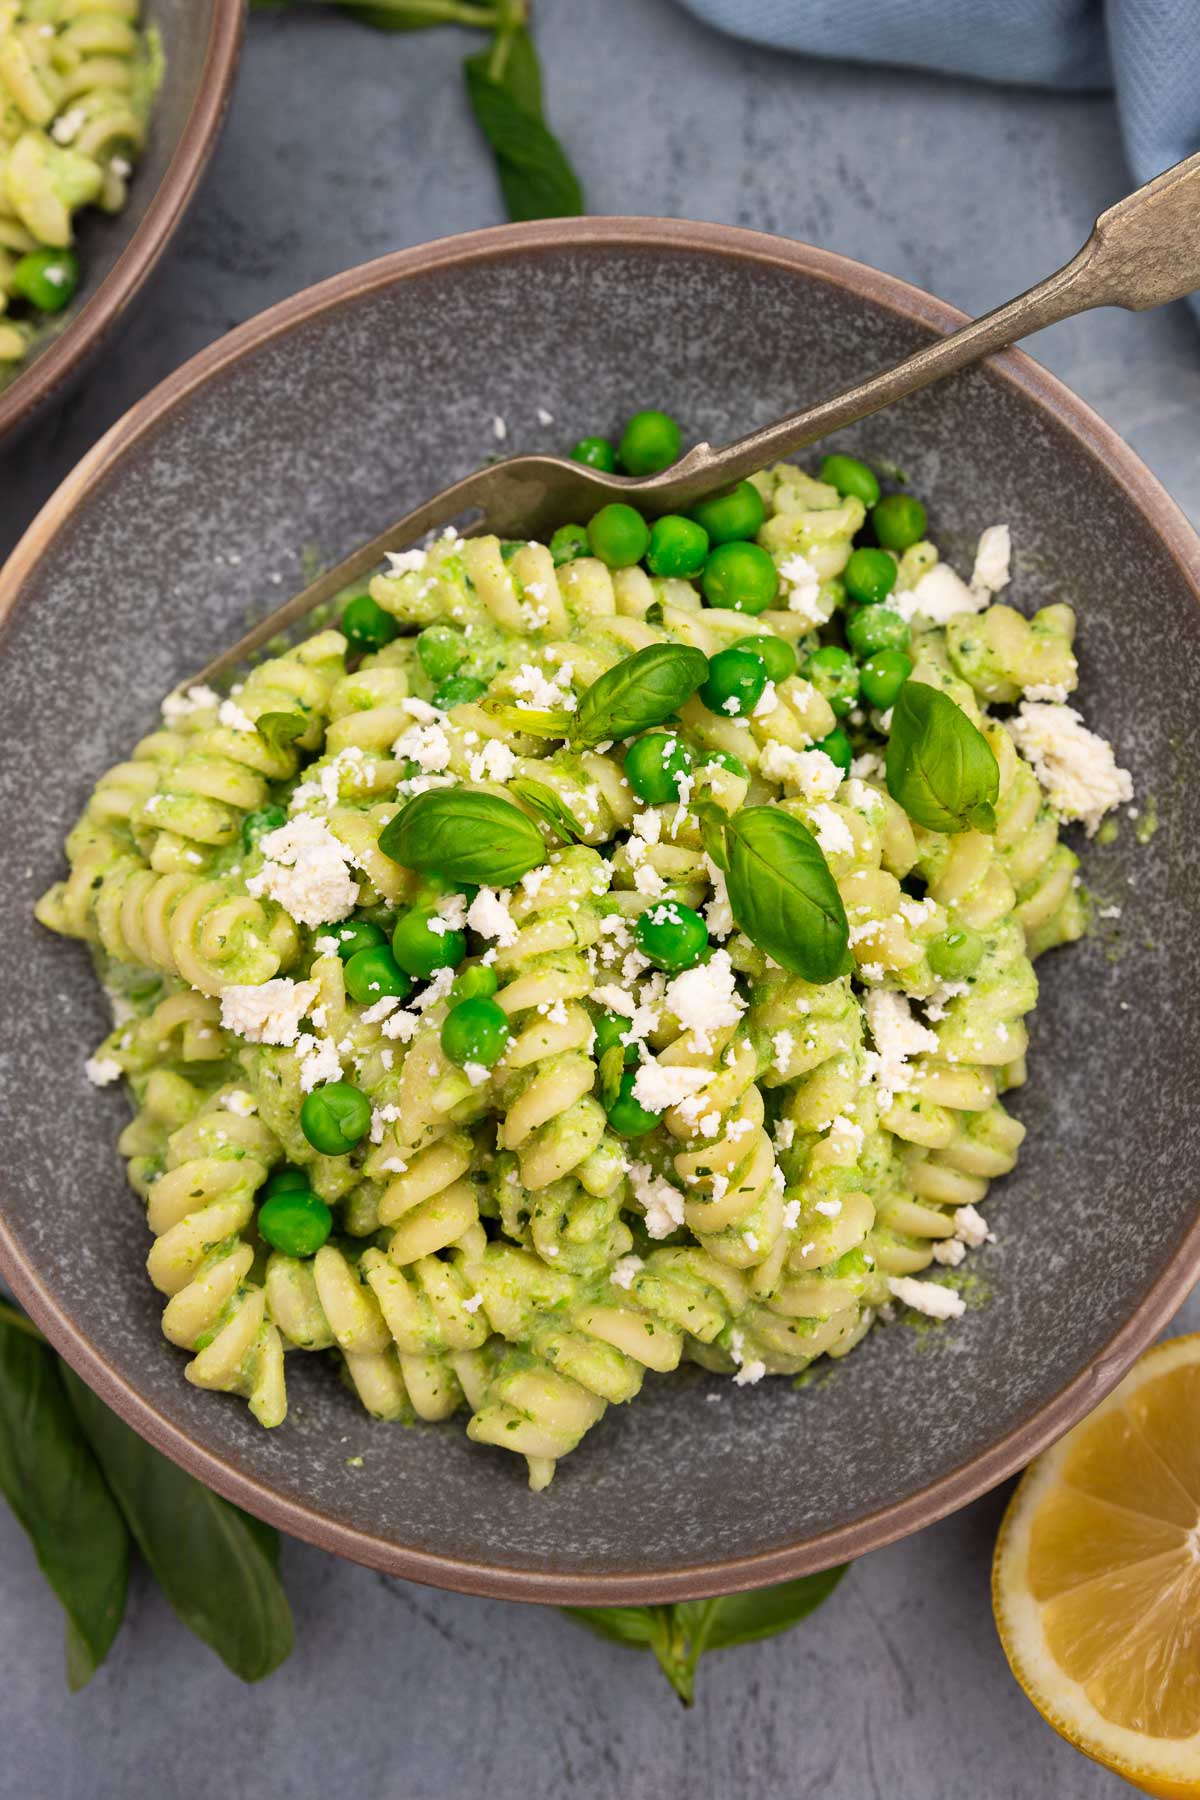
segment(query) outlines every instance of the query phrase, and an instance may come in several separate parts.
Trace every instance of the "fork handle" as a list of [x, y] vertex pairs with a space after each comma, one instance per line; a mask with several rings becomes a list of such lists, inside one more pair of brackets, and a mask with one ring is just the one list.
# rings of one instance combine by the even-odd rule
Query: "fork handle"
[[985, 356], [1059, 321], [1103, 304], [1144, 311], [1200, 289], [1200, 152], [1175, 165], [1101, 214], [1080, 252], [1062, 268], [1012, 300], [851, 389], [716, 450], [700, 445], [674, 473], [667, 471], [655, 503], [683, 504], [711, 488], [716, 464], [723, 481], [733, 483]]

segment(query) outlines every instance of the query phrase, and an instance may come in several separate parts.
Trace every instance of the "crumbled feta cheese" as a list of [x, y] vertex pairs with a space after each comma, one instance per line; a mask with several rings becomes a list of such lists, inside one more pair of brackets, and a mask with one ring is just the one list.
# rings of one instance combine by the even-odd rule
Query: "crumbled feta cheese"
[[667, 1009], [678, 1018], [684, 1031], [694, 1033], [698, 1050], [707, 1050], [711, 1045], [712, 1033], [737, 1024], [746, 1005], [736, 988], [736, 977], [728, 952], [717, 948], [708, 961], [676, 976], [667, 985], [664, 998]]
[[162, 717], [168, 726], [173, 726], [198, 711], [210, 708], [217, 709], [220, 704], [220, 698], [216, 692], [206, 685], [193, 685], [182, 693], [176, 691], [166, 697], [161, 706]]
[[222, 1103], [225, 1109], [241, 1117], [250, 1117], [257, 1111], [258, 1103], [254, 1096], [244, 1089], [233, 1089], [224, 1095]]
[[260, 837], [259, 847], [266, 860], [260, 872], [246, 881], [247, 890], [254, 898], [267, 894], [302, 925], [314, 926], [343, 919], [353, 910], [360, 890], [350, 874], [351, 853], [333, 834], [324, 820], [305, 814]]
[[468, 1313], [472, 1314], [478, 1311], [483, 1302], [483, 1295], [477, 1292], [462, 1301], [462, 1310]]
[[544, 427], [551, 425], [554, 421], [554, 415], [547, 409], [543, 406], [536, 407], [536, 416], [538, 424]]
[[732, 932], [735, 924], [725, 874], [711, 858], [706, 855], [705, 862], [712, 888], [712, 896], [703, 909], [710, 937], [721, 939], [728, 937]]
[[662, 820], [661, 814], [651, 807], [634, 816], [630, 828], [632, 835], [646, 845], [656, 845], [661, 840]]
[[394, 1104], [389, 1103], [373, 1109], [369, 1136], [371, 1144], [378, 1144], [382, 1142], [386, 1126], [399, 1120], [401, 1110]]
[[695, 1094], [713, 1079], [714, 1072], [710, 1069], [699, 1069], [683, 1065], [665, 1064], [653, 1058], [646, 1058], [638, 1068], [633, 1085], [633, 1098], [650, 1112], [662, 1113]]
[[653, 1239], [665, 1238], [684, 1224], [684, 1194], [663, 1177], [656, 1175], [649, 1163], [633, 1161], [628, 1170], [630, 1184], [634, 1197], [644, 1210], [646, 1230]]
[[798, 1199], [792, 1199], [785, 1204], [782, 1221], [784, 1230], [790, 1232], [795, 1230], [799, 1223], [803, 1203]]
[[832, 611], [821, 599], [819, 575], [811, 563], [801, 554], [797, 552], [791, 554], [778, 564], [778, 571], [787, 609], [800, 616], [804, 624], [815, 627], [826, 622]]
[[988, 1241], [996, 1241], [985, 1220], [973, 1205], [968, 1204], [957, 1208], [954, 1215], [955, 1236], [974, 1249]]
[[392, 744], [392, 755], [401, 762], [413, 761], [426, 774], [439, 774], [447, 769], [452, 756], [452, 745], [442, 722], [444, 715], [439, 713], [434, 719], [413, 724]]
[[842, 1200], [835, 1198], [815, 1202], [815, 1211], [827, 1217], [838, 1217], [842, 1210]]
[[853, 836], [844, 818], [828, 803], [820, 803], [811, 808], [810, 822], [820, 848], [826, 856], [842, 854], [852, 855], [854, 851], [854, 841]]
[[93, 1057], [87, 1059], [84, 1066], [88, 1081], [93, 1085], [99, 1087], [106, 1086], [119, 1079], [123, 1072], [120, 1063], [111, 1057]]
[[956, 1292], [933, 1281], [891, 1276], [888, 1280], [888, 1288], [895, 1297], [910, 1307], [932, 1318], [946, 1320], [959, 1317], [965, 1312], [965, 1302]]
[[645, 861], [636, 867], [634, 873], [634, 885], [637, 891], [651, 899], [661, 896], [666, 890], [666, 881], [653, 865]]
[[934, 1244], [932, 1253], [935, 1261], [944, 1266], [954, 1267], [960, 1265], [966, 1257], [966, 1245], [954, 1237], [938, 1241]]
[[772, 741], [763, 747], [760, 757], [760, 770], [767, 778], [781, 782], [785, 787], [797, 792], [811, 804], [828, 801], [834, 797], [843, 779], [843, 770], [824, 752], [813, 748], [801, 752]]
[[1010, 531], [1007, 524], [998, 524], [986, 528], [979, 538], [971, 581], [972, 588], [987, 590], [991, 593], [999, 593], [1010, 581], [1011, 547]]
[[896, 1093], [906, 1090], [911, 1083], [910, 1057], [925, 1052], [936, 1052], [939, 1043], [935, 1034], [913, 1017], [908, 1000], [903, 994], [883, 988], [873, 988], [864, 998], [864, 1010], [875, 1048], [865, 1054], [864, 1065], [866, 1079], [875, 1082], [880, 1110], [886, 1112]]
[[991, 597], [986, 590], [974, 591], [946, 564], [938, 563], [919, 578], [913, 589], [890, 596], [890, 605], [907, 621], [919, 613], [932, 624], [943, 625], [957, 614], [982, 611]]
[[756, 718], [765, 716], [775, 710], [779, 704], [776, 687], [773, 681], [768, 680], [764, 687], [762, 694], [753, 709], [752, 716]]
[[789, 1071], [792, 1058], [795, 1052], [796, 1042], [794, 1033], [787, 1029], [781, 1029], [772, 1035], [773, 1066], [782, 1074], [786, 1076]]
[[51, 135], [56, 143], [64, 146], [72, 143], [87, 120], [87, 112], [79, 106], [66, 110], [55, 119], [50, 128]]
[[499, 442], [505, 441], [508, 435], [506, 422], [502, 416], [497, 414], [492, 417], [492, 432], [495, 439]]
[[250, 733], [256, 730], [255, 722], [231, 699], [223, 700], [218, 709], [218, 721], [220, 725], [239, 733]]
[[743, 1333], [736, 1329], [731, 1332], [730, 1345], [730, 1352], [734, 1362], [738, 1365], [733, 1382], [738, 1386], [755, 1384], [767, 1374], [765, 1363], [760, 1359], [746, 1359]]
[[479, 889], [466, 915], [466, 922], [471, 929], [484, 938], [493, 939], [503, 948], [511, 947], [518, 939], [519, 929], [510, 912], [511, 889], [498, 893], [494, 889], [484, 886]]
[[489, 1066], [477, 1062], [469, 1061], [462, 1065], [463, 1071], [474, 1089], [482, 1085], [489, 1079], [491, 1071]]
[[1122, 917], [1122, 906], [1115, 904], [1099, 907], [1097, 915], [1100, 920], [1116, 920]]
[[499, 739], [489, 739], [478, 753], [472, 754], [468, 760], [469, 772], [473, 780], [480, 783], [490, 781], [503, 784], [509, 781], [517, 770], [517, 758], [512, 750]]
[[394, 578], [423, 570], [427, 561], [428, 553], [425, 548], [415, 547], [403, 551], [386, 553], [386, 559], [389, 565], [389, 575]]
[[1118, 766], [1109, 742], [1087, 729], [1078, 711], [1061, 704], [1022, 701], [1017, 717], [1008, 722], [1008, 730], [1022, 755], [1029, 762], [1052, 808], [1062, 819], [1083, 821], [1089, 837], [1094, 835], [1107, 811], [1134, 796], [1131, 774]]
[[776, 1124], [774, 1134], [774, 1144], [777, 1149], [784, 1150], [791, 1148], [794, 1142], [796, 1127], [794, 1121], [790, 1119], [779, 1119]]
[[610, 1278], [612, 1283], [625, 1290], [629, 1290], [637, 1273], [644, 1265], [642, 1258], [634, 1254], [630, 1254], [619, 1259], [612, 1268]]
[[849, 1146], [855, 1156], [861, 1153], [865, 1139], [863, 1127], [844, 1113], [833, 1118], [829, 1130], [832, 1138], [841, 1140], [843, 1144]]
[[434, 914], [427, 917], [427, 926], [432, 935], [444, 937], [453, 931], [462, 931], [467, 923], [467, 904], [465, 896], [457, 891], [439, 897]]
[[296, 981], [289, 977], [278, 977], [261, 984], [236, 984], [223, 989], [220, 996], [222, 1025], [248, 1042], [278, 1045], [294, 1045], [300, 1022], [308, 1013], [319, 993], [319, 984], [316, 980]]
[[336, 1044], [329, 1038], [319, 1039], [310, 1033], [301, 1033], [296, 1040], [295, 1052], [300, 1065], [300, 1085], [303, 1092], [307, 1093], [320, 1084], [341, 1079], [343, 1071]]
[[553, 678], [532, 664], [523, 664], [511, 678], [510, 685], [514, 694], [529, 701], [535, 709], [574, 711], [577, 704], [575, 696], [569, 685], [569, 673], [565, 671]]
[[1061, 704], [1067, 701], [1070, 691], [1066, 683], [1037, 683], [1023, 688], [1023, 698], [1028, 701]]
[[521, 886], [526, 895], [531, 899], [536, 899], [541, 888], [551, 872], [549, 866], [543, 865], [528, 871], [521, 879]]

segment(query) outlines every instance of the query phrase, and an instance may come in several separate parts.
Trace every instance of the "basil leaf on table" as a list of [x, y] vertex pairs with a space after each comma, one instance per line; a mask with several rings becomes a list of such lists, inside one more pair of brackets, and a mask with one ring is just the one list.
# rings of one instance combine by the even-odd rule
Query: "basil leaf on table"
[[434, 872], [453, 882], [503, 887], [511, 885], [530, 869], [547, 861], [547, 846], [536, 824], [514, 804], [488, 793], [470, 789], [433, 788], [414, 796], [384, 828], [378, 840], [382, 853], [407, 868]]
[[994, 804], [999, 794], [999, 772], [996, 758], [984, 735], [946, 694], [924, 682], [906, 681], [894, 705], [886, 761], [886, 782], [889, 793], [916, 823], [948, 834], [973, 829], [991, 833], [996, 827]]
[[309, 721], [300, 713], [283, 711], [274, 711], [261, 714], [255, 722], [255, 728], [258, 734], [275, 749], [284, 749], [305, 732]]
[[520, 26], [499, 31], [491, 47], [464, 59], [464, 72], [469, 100], [477, 122], [494, 155], [509, 219], [515, 221], [581, 214], [585, 210], [582, 188], [561, 145], [545, 124], [541, 104], [541, 83], [536, 51], [528, 32]]
[[292, 1651], [294, 1634], [290, 1609], [277, 1573], [278, 1534], [210, 1491], [145, 1442], [102, 1403], [65, 1365], [62, 1372], [70, 1403], [141, 1552], [178, 1617], [244, 1681], [257, 1681], [274, 1671]]
[[73, 1691], [85, 1685], [107, 1654], [119, 1630], [125, 1606], [130, 1546], [126, 1523], [81, 1430], [61, 1380], [57, 1357], [24, 1320], [6, 1310], [0, 1320], [0, 1490], [33, 1543], [38, 1563], [66, 1612], [66, 1659], [69, 1684]]
[[570, 732], [574, 741], [590, 746], [609, 740], [621, 741], [670, 718], [686, 700], [694, 694], [708, 674], [708, 661], [703, 652], [690, 646], [666, 643], [651, 645], [622, 660], [591, 684], [582, 695]]
[[598, 1635], [631, 1648], [651, 1650], [661, 1670], [686, 1706], [693, 1703], [696, 1668], [702, 1655], [773, 1636], [796, 1626], [827, 1599], [849, 1567], [841, 1564], [825, 1571], [757, 1591], [671, 1605], [621, 1608], [563, 1608], [569, 1618]]
[[536, 812], [555, 833], [567, 842], [581, 842], [585, 835], [584, 828], [553, 789], [533, 778], [517, 777], [510, 780], [507, 785], [510, 792], [514, 793]]
[[802, 822], [773, 805], [745, 808], [725, 823], [726, 884], [734, 919], [750, 939], [783, 967], [816, 984], [826, 983], [848, 970], [849, 927], [840, 894], [814, 836]]

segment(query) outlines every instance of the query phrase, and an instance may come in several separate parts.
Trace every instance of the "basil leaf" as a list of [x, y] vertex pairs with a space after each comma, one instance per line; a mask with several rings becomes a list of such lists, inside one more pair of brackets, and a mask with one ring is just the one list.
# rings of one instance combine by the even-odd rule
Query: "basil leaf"
[[486, 792], [460, 788], [437, 788], [415, 795], [381, 832], [379, 846], [383, 853], [406, 868], [432, 871], [453, 882], [509, 887], [530, 869], [547, 861], [547, 847], [538, 826], [512, 803]]
[[509, 219], [514, 221], [580, 214], [585, 210], [582, 188], [563, 149], [542, 118], [540, 73], [532, 40], [523, 26], [499, 31], [490, 49], [465, 58], [464, 71], [469, 101], [481, 130], [493, 153]]
[[347, 14], [361, 22], [386, 31], [409, 32], [444, 24], [455, 24], [486, 29], [493, 23], [495, 7], [472, 4], [469, 0], [370, 0], [370, 4], [358, 4], [351, 0], [334, 0]]
[[571, 726], [571, 715], [564, 710], [528, 708], [496, 697], [492, 697], [483, 702], [486, 713], [515, 732], [539, 738], [552, 739], [566, 739]]
[[774, 806], [759, 806], [742, 810], [726, 823], [727, 889], [735, 921], [756, 945], [784, 967], [819, 985], [848, 970], [848, 924], [840, 894], [814, 836], [801, 821]]
[[120, 1511], [79, 1426], [60, 1378], [57, 1359], [48, 1346], [19, 1325], [0, 1319], [0, 1489], [32, 1542], [40, 1568], [67, 1612], [66, 1660], [69, 1683], [73, 1691], [85, 1685], [107, 1654], [119, 1630], [125, 1606], [129, 1556], [129, 1534]]
[[552, 788], [532, 778], [516, 777], [507, 782], [508, 790], [515, 794], [536, 812], [552, 830], [566, 842], [582, 842], [586, 834], [583, 827]]
[[262, 738], [275, 749], [282, 750], [303, 734], [307, 728], [308, 721], [302, 714], [293, 712], [275, 711], [261, 714], [255, 722], [255, 729]]
[[702, 1651], [715, 1651], [766, 1638], [793, 1628], [827, 1599], [844, 1575], [849, 1565], [843, 1564], [815, 1574], [751, 1592], [726, 1596], [707, 1602], [684, 1604], [705, 1609], [705, 1617], [692, 1622], [693, 1634], [702, 1637]]
[[949, 834], [975, 829], [990, 833], [996, 829], [994, 805], [1000, 788], [997, 759], [983, 734], [946, 694], [924, 682], [906, 681], [894, 706], [886, 760], [886, 782], [889, 793], [917, 824]]
[[567, 1617], [595, 1634], [612, 1641], [633, 1647], [647, 1647], [652, 1641], [659, 1624], [658, 1615], [670, 1609], [661, 1607], [566, 1607], [561, 1609]]
[[276, 1570], [277, 1535], [200, 1484], [142, 1440], [113, 1413], [65, 1366], [63, 1376], [74, 1412], [102, 1468], [140, 1550], [180, 1620], [215, 1651], [243, 1681], [256, 1681], [273, 1672], [292, 1651], [294, 1636], [290, 1610]]
[[587, 688], [580, 700], [571, 733], [573, 740], [589, 746], [608, 740], [621, 741], [668, 719], [699, 687], [707, 676], [708, 662], [702, 651], [692, 647], [667, 643], [648, 646], [616, 664]]

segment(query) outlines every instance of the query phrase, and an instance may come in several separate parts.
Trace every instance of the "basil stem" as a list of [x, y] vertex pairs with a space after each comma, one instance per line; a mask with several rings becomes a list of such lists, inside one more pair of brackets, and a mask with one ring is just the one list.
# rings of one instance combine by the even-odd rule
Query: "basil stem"
[[582, 842], [585, 836], [584, 828], [554, 790], [547, 785], [532, 778], [516, 777], [507, 782], [508, 790], [526, 803], [565, 842]]
[[849, 928], [841, 896], [814, 836], [801, 821], [774, 805], [745, 808], [724, 824], [727, 890], [735, 921], [750, 939], [780, 965], [817, 985], [849, 971]]
[[461, 788], [437, 788], [415, 795], [383, 829], [378, 842], [383, 853], [406, 868], [434, 872], [453, 882], [508, 887], [530, 869], [546, 861], [546, 843], [536, 824], [510, 802], [483, 791]]
[[84, 1686], [106, 1656], [119, 1630], [125, 1605], [129, 1556], [129, 1534], [120, 1510], [83, 1435], [60, 1378], [57, 1358], [26, 1320], [5, 1310], [0, 1323], [0, 1489], [32, 1542], [38, 1563], [65, 1610], [67, 1626], [66, 1655], [69, 1686], [74, 1690]]
[[985, 737], [950, 697], [923, 681], [906, 681], [894, 706], [886, 760], [886, 781], [889, 792], [915, 822], [937, 832], [954, 833], [975, 829], [988, 833], [996, 831], [995, 804], [999, 789], [999, 771], [996, 758]]
[[694, 647], [667, 643], [649, 645], [609, 669], [583, 693], [570, 730], [574, 741], [590, 746], [609, 740], [621, 741], [670, 718], [705, 680], [709, 665], [704, 653]]
[[[477, 122], [493, 154], [509, 220], [513, 221], [581, 214], [585, 209], [581, 185], [561, 144], [545, 124], [542, 104], [541, 73], [534, 42], [522, 22], [501, 25], [489, 49], [467, 57], [463, 65], [469, 102]], [[523, 20], [524, 6], [512, 9], [515, 17]]]
[[115, 1415], [64, 1365], [62, 1373], [71, 1405], [142, 1554], [181, 1621], [213, 1649], [239, 1678], [253, 1682], [271, 1673], [289, 1656], [294, 1640], [291, 1614], [278, 1574], [278, 1534], [217, 1496], [147, 1444]]

